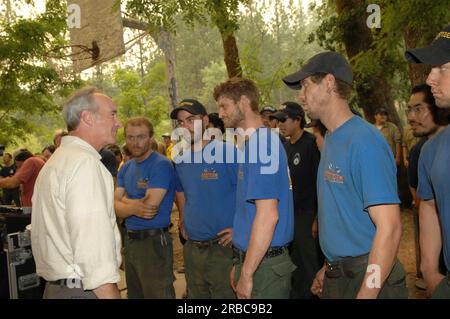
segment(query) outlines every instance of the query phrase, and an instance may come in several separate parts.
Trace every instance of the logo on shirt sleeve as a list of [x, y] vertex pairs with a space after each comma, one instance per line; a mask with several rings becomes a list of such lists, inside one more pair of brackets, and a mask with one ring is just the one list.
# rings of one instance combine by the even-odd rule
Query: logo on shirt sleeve
[[330, 182], [333, 183], [343, 184], [344, 182], [344, 177], [341, 173], [341, 169], [337, 166], [330, 163], [325, 171], [324, 176], [325, 180]]

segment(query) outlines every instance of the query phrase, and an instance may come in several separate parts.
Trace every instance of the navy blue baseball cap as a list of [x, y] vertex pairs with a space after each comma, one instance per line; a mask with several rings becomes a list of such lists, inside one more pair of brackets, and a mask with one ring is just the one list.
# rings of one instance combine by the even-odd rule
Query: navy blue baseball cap
[[177, 119], [177, 117], [178, 111], [182, 110], [186, 111], [191, 114], [196, 115], [202, 115], [206, 116], [207, 114], [205, 107], [198, 101], [194, 99], [183, 99], [177, 106], [170, 114], [170, 118], [173, 119]]
[[301, 87], [300, 82], [304, 79], [312, 75], [319, 73], [332, 74], [336, 78], [352, 86], [353, 79], [353, 75], [351, 67], [345, 58], [339, 53], [332, 51], [327, 51], [318, 54], [309, 59], [307, 63], [298, 71], [287, 76], [282, 79], [287, 86], [292, 89], [300, 89]]
[[405, 58], [409, 61], [413, 63], [423, 63], [431, 65], [441, 65], [450, 62], [450, 25], [448, 25], [440, 32], [438, 34], [432, 43], [428, 46], [422, 48], [410, 49], [405, 52]]

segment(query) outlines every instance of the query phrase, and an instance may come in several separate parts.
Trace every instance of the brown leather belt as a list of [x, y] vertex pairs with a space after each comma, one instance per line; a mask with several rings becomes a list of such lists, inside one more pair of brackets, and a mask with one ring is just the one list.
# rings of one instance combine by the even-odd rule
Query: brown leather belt
[[217, 238], [209, 240], [202, 241], [188, 240], [192, 245], [198, 248], [206, 248], [210, 247], [219, 243], [220, 237]]

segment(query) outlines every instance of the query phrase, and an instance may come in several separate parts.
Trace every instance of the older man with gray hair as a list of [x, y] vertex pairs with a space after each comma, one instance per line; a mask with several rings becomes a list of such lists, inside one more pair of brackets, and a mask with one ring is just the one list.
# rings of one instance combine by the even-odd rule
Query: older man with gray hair
[[44, 298], [70, 299], [120, 298], [117, 284], [120, 280], [119, 267], [121, 260], [120, 248], [121, 243], [114, 210], [114, 189], [112, 176], [100, 161], [99, 150], [107, 144], [115, 143], [116, 132], [120, 125], [116, 116], [117, 108], [109, 97], [92, 88], [85, 88], [75, 93], [64, 106], [63, 115], [69, 132], [69, 136], [64, 136], [60, 146], [42, 169], [37, 179], [33, 196], [32, 231], [32, 246], [38, 275], [47, 280]]

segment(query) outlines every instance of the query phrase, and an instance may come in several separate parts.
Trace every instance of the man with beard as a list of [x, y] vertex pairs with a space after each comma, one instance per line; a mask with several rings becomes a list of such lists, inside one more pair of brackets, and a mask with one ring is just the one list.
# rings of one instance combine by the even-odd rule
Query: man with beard
[[[416, 197], [416, 191], [418, 183], [418, 167], [419, 157], [422, 147], [426, 141], [434, 136], [448, 125], [448, 112], [444, 109], [440, 109], [436, 106], [434, 98], [431, 91], [431, 87], [425, 84], [415, 86], [412, 90], [410, 99], [406, 110], [407, 118], [412, 130], [414, 137], [421, 138], [418, 143], [414, 145], [411, 149], [409, 157], [408, 178], [409, 185], [415, 202], [415, 207], [419, 209], [420, 199]], [[415, 212], [414, 217], [416, 236], [416, 250], [417, 272], [417, 277], [421, 278], [422, 275], [419, 269], [420, 265], [419, 224], [417, 210]], [[424, 285], [421, 279], [416, 282], [417, 286], [423, 289]]]
[[[427, 287], [427, 294], [434, 298], [450, 298], [450, 275], [445, 276], [439, 273], [439, 257], [442, 246], [444, 251], [444, 259], [448, 273], [450, 270], [450, 180], [449, 176], [450, 168], [450, 127], [447, 126], [423, 145], [419, 160], [419, 179], [417, 195], [422, 200], [419, 211], [420, 229], [421, 263], [421, 268]], [[425, 83], [430, 86], [438, 108], [450, 109], [450, 24], [440, 32], [429, 46], [422, 48], [407, 50], [405, 55], [409, 62], [431, 64], [431, 70]]]
[[177, 121], [178, 127], [183, 129], [184, 137], [189, 146], [179, 156], [175, 156], [176, 171], [179, 182], [176, 196], [179, 204], [180, 218], [180, 232], [187, 241], [183, 248], [186, 280], [189, 299], [228, 299], [235, 298], [235, 294], [231, 288], [228, 275], [232, 266], [232, 252], [231, 245], [233, 220], [235, 212], [237, 174], [237, 163], [235, 156], [237, 149], [231, 144], [222, 142], [222, 131], [213, 128], [206, 130], [209, 123], [208, 115], [203, 105], [195, 99], [185, 99], [171, 112], [170, 117]]
[[436, 106], [434, 98], [431, 91], [431, 87], [426, 84], [422, 84], [414, 87], [411, 92], [411, 96], [406, 111], [408, 122], [410, 124], [414, 137], [420, 138], [419, 142], [414, 145], [411, 149], [408, 161], [409, 162], [408, 173], [408, 180], [409, 184], [412, 189], [413, 196], [416, 203], [416, 207], [419, 207], [420, 200], [416, 196], [416, 192], [418, 184], [418, 168], [419, 156], [422, 148], [426, 141], [430, 139], [445, 128], [448, 123], [449, 112], [445, 109], [441, 109]]
[[401, 222], [396, 180], [396, 167], [393, 155], [386, 141], [376, 128], [352, 113], [348, 103], [353, 77], [351, 67], [342, 55], [336, 52], [323, 52], [314, 56], [297, 72], [282, 79], [290, 88], [300, 89], [299, 101], [311, 119], [319, 119], [328, 130], [321, 156], [317, 179], [319, 230], [319, 238], [321, 247], [327, 260], [322, 269], [318, 272], [311, 288], [313, 293], [326, 298], [407, 298], [404, 269], [396, 258], [401, 236]]
[[247, 138], [239, 166], [236, 196], [236, 210], [233, 227], [234, 264], [230, 276], [231, 285], [235, 290], [238, 298], [244, 299], [255, 298], [289, 298], [291, 283], [291, 275], [295, 267], [288, 254], [287, 246], [293, 239], [293, 202], [286, 154], [280, 143], [278, 135], [264, 126], [258, 110], [259, 98], [258, 90], [253, 81], [242, 78], [232, 78], [227, 81], [218, 85], [214, 90], [214, 96], [219, 108], [219, 115], [223, 120], [226, 127], [239, 128], [246, 131], [243, 135]]
[[115, 206], [117, 216], [125, 219], [126, 232], [125, 239], [125, 264], [128, 295], [130, 299], [171, 299], [175, 298], [174, 286], [172, 238], [169, 233], [170, 216], [175, 192], [175, 173], [172, 163], [163, 155], [151, 149], [153, 138], [153, 125], [144, 117], [129, 119], [125, 126], [125, 137], [127, 146], [132, 155], [133, 159], [123, 165], [118, 175], [115, 193]]

